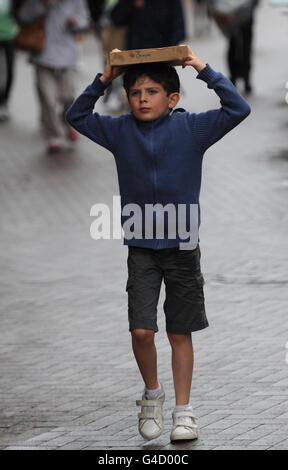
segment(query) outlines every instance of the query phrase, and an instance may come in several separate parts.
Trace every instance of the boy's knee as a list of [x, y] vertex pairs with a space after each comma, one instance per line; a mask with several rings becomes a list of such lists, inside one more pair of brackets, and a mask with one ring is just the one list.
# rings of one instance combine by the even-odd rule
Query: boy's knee
[[142, 344], [148, 343], [154, 340], [154, 337], [155, 333], [153, 330], [145, 329], [135, 329], [131, 331], [132, 339]]
[[175, 346], [180, 345], [187, 342], [192, 342], [192, 338], [191, 333], [185, 334], [179, 334], [167, 333], [168, 338], [171, 345], [171, 346]]

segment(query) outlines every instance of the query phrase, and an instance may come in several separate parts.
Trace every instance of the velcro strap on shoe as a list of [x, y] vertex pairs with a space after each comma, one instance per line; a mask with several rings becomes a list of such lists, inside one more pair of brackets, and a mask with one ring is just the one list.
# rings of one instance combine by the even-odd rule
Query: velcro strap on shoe
[[161, 407], [162, 405], [162, 401], [158, 400], [137, 400], [136, 403], [136, 405], [141, 406], [154, 406]]
[[138, 413], [138, 418], [141, 419], [154, 419], [154, 420], [158, 418], [158, 416], [154, 414], [156, 413], [150, 412], [140, 412], [142, 413]]
[[198, 418], [193, 412], [187, 411], [183, 411], [179, 412], [176, 412], [172, 414], [177, 418], [181, 416], [186, 416], [190, 417], [194, 419], [198, 419]]

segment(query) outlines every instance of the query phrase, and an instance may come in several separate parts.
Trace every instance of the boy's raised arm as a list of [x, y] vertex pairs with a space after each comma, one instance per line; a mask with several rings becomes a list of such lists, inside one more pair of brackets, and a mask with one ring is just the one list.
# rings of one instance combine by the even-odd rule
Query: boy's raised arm
[[227, 133], [235, 127], [249, 115], [251, 110], [249, 105], [240, 94], [230, 80], [218, 72], [215, 72], [208, 64], [204, 64], [190, 49], [191, 52], [183, 64], [183, 67], [189, 66], [193, 66], [198, 73], [196, 78], [205, 81], [208, 87], [214, 90], [220, 98], [221, 108], [197, 114], [191, 114], [191, 122], [195, 135], [200, 147], [203, 152], [220, 139]]
[[198, 73], [206, 67], [206, 65], [202, 60], [198, 58], [194, 52], [193, 52], [189, 46], [188, 46], [190, 50], [190, 54], [188, 55], [186, 59], [183, 63], [182, 68], [184, 68], [187, 66], [191, 66], [195, 68], [195, 69]]
[[113, 152], [114, 143], [115, 137], [113, 131], [114, 128], [113, 123], [116, 118], [113, 119], [111, 116], [103, 116], [93, 112], [95, 104], [99, 98], [99, 97], [103, 95], [105, 90], [111, 81], [122, 73], [122, 69], [110, 66], [109, 61], [108, 60], [103, 74], [98, 74], [94, 80], [74, 102], [68, 110], [66, 114], [66, 119], [70, 124], [73, 127], [81, 133], [95, 142]]
[[[100, 79], [104, 84], [108, 84], [111, 82], [125, 71], [125, 68], [123, 67], [111, 66], [110, 64], [109, 55], [106, 61], [105, 69]], [[113, 49], [112, 52], [116, 52], [121, 51], [118, 49]]]

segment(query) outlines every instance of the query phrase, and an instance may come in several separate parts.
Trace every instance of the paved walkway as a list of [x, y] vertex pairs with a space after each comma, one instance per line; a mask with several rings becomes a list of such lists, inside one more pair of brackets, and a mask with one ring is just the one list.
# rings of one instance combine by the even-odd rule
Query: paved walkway
[[[170, 361], [170, 347], [164, 332], [162, 304], [159, 304], [159, 331], [157, 338], [160, 380], [166, 385], [165, 430], [159, 439], [146, 443], [138, 434], [136, 400], [142, 392], [142, 382], [131, 351], [127, 320], [125, 287], [127, 250], [120, 241], [93, 241], [90, 237], [90, 208], [95, 202], [112, 203], [112, 195], [118, 193], [114, 162], [107, 152], [82, 137], [76, 152], [55, 157], [45, 155], [37, 124], [37, 107], [34, 94], [32, 70], [23, 56], [19, 56], [16, 81], [12, 102], [13, 120], [1, 127], [1, 204], [0, 283], [1, 287], [0, 400], [0, 449], [175, 449], [288, 449], [288, 366], [286, 362], [288, 281], [287, 265], [288, 257], [287, 243], [288, 147], [287, 139], [288, 109], [284, 102], [284, 86], [288, 73], [285, 58], [287, 54], [287, 17], [263, 3], [257, 14], [254, 73], [255, 94], [248, 99], [254, 111], [247, 120], [206, 153], [203, 169], [201, 245], [207, 312], [211, 327], [194, 335], [195, 367], [191, 399], [199, 420], [200, 434], [197, 442], [171, 446], [169, 436], [174, 399]], [[194, 70], [180, 70], [185, 94], [181, 105], [199, 112], [218, 105], [214, 94], [195, 78]], [[226, 71], [224, 39], [215, 28], [206, 39], [192, 38], [190, 42], [196, 53], [218, 70]], [[99, 46], [92, 37], [84, 46], [79, 83], [80, 92], [100, 68]]]

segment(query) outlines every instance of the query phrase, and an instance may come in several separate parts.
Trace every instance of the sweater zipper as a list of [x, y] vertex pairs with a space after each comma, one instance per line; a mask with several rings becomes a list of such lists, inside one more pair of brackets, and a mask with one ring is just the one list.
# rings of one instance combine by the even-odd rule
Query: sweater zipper
[[[153, 192], [154, 206], [157, 202], [157, 158], [156, 154], [154, 151], [153, 140], [154, 142], [154, 123], [152, 123], [152, 145], [153, 165]], [[155, 242], [155, 249], [157, 249], [159, 244], [159, 242], [157, 239]], [[153, 228], [154, 226], [154, 220], [153, 222]], [[157, 216], [155, 216], [156, 218], [157, 221]], [[156, 230], [156, 225], [155, 228]]]

